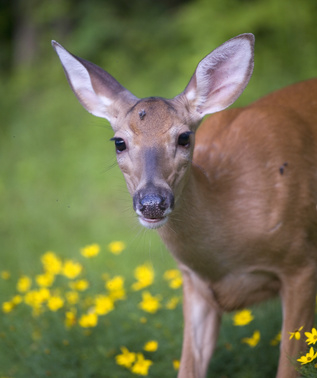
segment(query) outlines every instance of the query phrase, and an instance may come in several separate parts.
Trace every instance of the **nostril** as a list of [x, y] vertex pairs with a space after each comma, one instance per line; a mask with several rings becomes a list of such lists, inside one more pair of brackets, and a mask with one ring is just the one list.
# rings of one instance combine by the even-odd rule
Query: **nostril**
[[161, 198], [161, 201], [158, 205], [161, 211], [162, 209], [163, 211], [167, 209], [168, 208], [168, 204], [166, 202], [166, 198]]

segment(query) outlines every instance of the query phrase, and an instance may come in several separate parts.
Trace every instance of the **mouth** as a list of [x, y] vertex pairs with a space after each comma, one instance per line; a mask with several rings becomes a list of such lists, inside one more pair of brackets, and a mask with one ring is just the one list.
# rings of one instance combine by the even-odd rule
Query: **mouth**
[[139, 220], [142, 226], [143, 226], [149, 229], [156, 229], [161, 227], [167, 222], [168, 218], [167, 216], [166, 216], [162, 218], [147, 218], [140, 216], [139, 215]]

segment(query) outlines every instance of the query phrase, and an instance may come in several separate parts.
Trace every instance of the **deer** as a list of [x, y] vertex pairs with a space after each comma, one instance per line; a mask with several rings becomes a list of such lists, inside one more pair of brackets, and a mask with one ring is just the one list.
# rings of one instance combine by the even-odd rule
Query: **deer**
[[180, 365], [178, 378], [203, 378], [207, 375], [209, 363], [216, 346], [222, 315], [279, 296], [281, 300], [283, 316], [277, 378], [292, 378], [298, 375], [294, 362], [305, 349], [305, 342], [291, 339], [289, 333], [303, 326], [303, 331], [311, 331], [314, 321], [316, 294], [317, 264], [317, 79], [310, 79], [278, 90], [244, 107], [226, 109], [241, 95], [250, 80], [254, 64], [254, 34], [245, 33], [228, 40], [200, 61], [185, 90], [172, 99], [157, 97], [138, 98], [125, 88], [106, 71], [92, 63], [73, 55], [56, 42], [51, 42], [59, 57], [71, 88], [83, 107], [92, 114], [106, 119], [113, 129], [117, 161], [133, 201], [133, 207], [141, 225], [149, 229], [156, 230], [176, 261], [183, 277], [183, 299], [184, 331]]

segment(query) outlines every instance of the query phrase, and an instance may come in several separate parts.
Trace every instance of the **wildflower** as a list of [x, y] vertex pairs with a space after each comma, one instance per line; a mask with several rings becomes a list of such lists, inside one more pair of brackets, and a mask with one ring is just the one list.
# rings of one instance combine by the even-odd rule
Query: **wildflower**
[[102, 295], [98, 295], [95, 300], [95, 312], [99, 315], [105, 315], [114, 309], [114, 304], [112, 299], [108, 296]]
[[161, 307], [160, 300], [161, 300], [160, 296], [153, 296], [148, 292], [143, 292], [142, 295], [142, 300], [139, 305], [140, 308], [144, 311], [151, 313], [156, 313], [159, 308]]
[[63, 307], [64, 303], [64, 300], [59, 296], [51, 296], [48, 300], [47, 305], [50, 310], [54, 312], [58, 310]]
[[165, 272], [163, 278], [168, 281], [169, 281], [169, 285], [172, 289], [176, 289], [180, 287], [182, 284], [182, 279], [180, 271], [176, 269], [172, 269]]
[[13, 303], [10, 301], [5, 301], [7, 302], [3, 302], [2, 305], [2, 310], [4, 313], [8, 313], [12, 311], [14, 307], [14, 303]]
[[54, 252], [49, 251], [42, 255], [41, 260], [42, 263], [45, 271], [54, 275], [60, 274], [62, 269], [62, 263], [60, 259], [61, 258], [58, 258]]
[[76, 309], [72, 309], [68, 311], [66, 311], [65, 315], [65, 319], [64, 323], [67, 328], [69, 328], [75, 324], [76, 324]]
[[134, 270], [134, 275], [137, 280], [137, 282], [132, 285], [132, 290], [136, 291], [140, 290], [152, 284], [154, 280], [154, 272], [152, 267], [147, 264], [145, 264], [138, 267]]
[[251, 347], [255, 347], [258, 343], [260, 340], [260, 333], [259, 331], [255, 331], [252, 336], [253, 337], [248, 338], [244, 338], [243, 337], [242, 342], [247, 344]]
[[70, 282], [69, 285], [71, 289], [79, 291], [84, 291], [89, 287], [89, 283], [86, 279], [82, 279], [74, 282]]
[[21, 276], [17, 283], [17, 290], [22, 293], [26, 292], [30, 289], [32, 282], [32, 280], [27, 276]]
[[136, 358], [136, 354], [132, 352], [131, 352], [125, 347], [120, 347], [122, 354], [117, 355], [115, 358], [116, 358], [116, 362], [118, 365], [123, 366], [127, 368], [130, 368], [134, 362]]
[[143, 349], [148, 352], [155, 352], [158, 348], [158, 342], [153, 340], [152, 340], [150, 341], [149, 341], [145, 344]]
[[178, 304], [180, 300], [180, 298], [178, 297], [172, 297], [167, 303], [165, 307], [170, 310], [171, 310], [175, 309]]
[[21, 303], [22, 301], [23, 300], [21, 295], [16, 295], [12, 298], [11, 302], [15, 305], [17, 305]]
[[43, 302], [39, 295], [38, 291], [36, 290], [31, 290], [33, 291], [29, 291], [24, 297], [24, 302], [28, 305], [32, 307], [39, 307], [42, 303]]
[[99, 254], [100, 250], [100, 246], [97, 244], [90, 244], [92, 245], [88, 245], [81, 249], [81, 253], [83, 257], [89, 258], [93, 257]]
[[295, 340], [300, 340], [301, 335], [300, 332], [303, 328], [303, 326], [302, 326], [298, 329], [297, 329], [293, 332], [289, 332], [290, 336], [289, 340], [290, 339], [291, 340], [293, 338], [297, 339]]
[[177, 370], [175, 371], [179, 370], [180, 365], [180, 361], [178, 360], [173, 360], [173, 366], [174, 370]]
[[144, 376], [148, 375], [148, 373], [149, 367], [154, 363], [150, 360], [145, 359], [143, 354], [141, 353], [137, 353], [136, 357], [137, 359], [131, 370], [132, 373]]
[[81, 327], [85, 328], [94, 327], [97, 325], [98, 321], [98, 317], [96, 313], [92, 312], [82, 315], [78, 322]]
[[11, 276], [10, 272], [6, 271], [1, 271], [1, 272], [0, 274], [2, 279], [4, 280], [8, 280]]
[[305, 336], [307, 337], [306, 343], [309, 345], [314, 344], [317, 342], [317, 330], [314, 328], [312, 328], [312, 332], [311, 333], [309, 332], [305, 332]]
[[117, 255], [121, 253], [126, 247], [125, 243], [121, 241], [112, 241], [108, 246], [109, 251], [114, 254]]
[[45, 273], [40, 275], [37, 275], [36, 277], [36, 281], [38, 285], [38, 286], [43, 287], [48, 287], [52, 286], [52, 285], [54, 281], [54, 276], [52, 273], [48, 272]]
[[279, 344], [281, 340], [281, 332], [279, 332], [275, 337], [275, 338], [271, 340], [270, 345], [275, 346]]
[[249, 324], [254, 318], [250, 310], [242, 310], [234, 315], [233, 317], [234, 325], [237, 326], [243, 326]]
[[43, 303], [48, 300], [50, 296], [50, 291], [46, 288], [42, 288], [38, 290], [32, 290], [27, 293], [24, 297], [24, 302], [28, 305], [33, 308], [33, 315], [36, 316], [40, 314], [42, 306]]
[[302, 363], [300, 364], [303, 365], [312, 362], [317, 356], [317, 351], [316, 354], [313, 347], [311, 347], [309, 352], [304, 356], [303, 356], [296, 360]]
[[65, 261], [62, 271], [63, 275], [65, 275], [67, 278], [72, 279], [76, 278], [81, 272], [82, 270], [82, 265], [78, 263], [71, 260], [66, 260], [68, 261]]
[[108, 280], [105, 284], [105, 288], [109, 290], [110, 293], [109, 294], [112, 300], [116, 300], [125, 299], [125, 295], [126, 295], [124, 287], [124, 278], [121, 276], [116, 276], [112, 279]]
[[66, 297], [66, 301], [71, 305], [76, 305], [74, 304], [78, 303], [79, 299], [79, 295], [77, 291], [68, 291], [70, 292], [66, 292], [65, 297]]

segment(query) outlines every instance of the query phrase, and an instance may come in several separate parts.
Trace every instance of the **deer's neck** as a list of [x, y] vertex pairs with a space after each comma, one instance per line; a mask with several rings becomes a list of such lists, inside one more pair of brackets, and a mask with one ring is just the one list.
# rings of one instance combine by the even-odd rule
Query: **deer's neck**
[[179, 198], [167, 224], [160, 229], [158, 231], [163, 241], [174, 257], [179, 262], [198, 272], [203, 276], [213, 277], [216, 280], [225, 273], [225, 268], [221, 266], [221, 261], [217, 255], [223, 248], [221, 239], [219, 219], [220, 215], [218, 210], [219, 205], [213, 195], [208, 179], [199, 167], [192, 166], [187, 182]]

